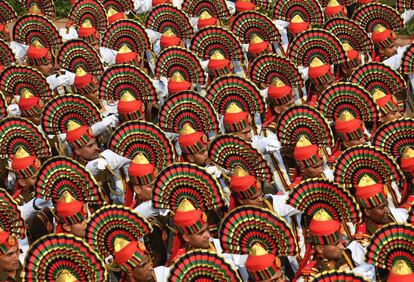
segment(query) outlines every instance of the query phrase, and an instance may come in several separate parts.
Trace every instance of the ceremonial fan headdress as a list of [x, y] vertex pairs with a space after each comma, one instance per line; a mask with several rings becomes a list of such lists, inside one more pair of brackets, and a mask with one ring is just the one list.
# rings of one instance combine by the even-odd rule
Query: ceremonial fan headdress
[[379, 109], [370, 93], [363, 88], [356, 84], [345, 82], [341, 82], [335, 84], [324, 90], [318, 98], [318, 110], [330, 121], [334, 121], [340, 118], [341, 115], [346, 111], [352, 114], [354, 118], [367, 122], [372, 122], [374, 128], [376, 128], [380, 113]]
[[297, 67], [289, 59], [281, 57], [275, 54], [267, 54], [259, 57], [254, 60], [249, 67], [249, 76], [251, 80], [257, 84], [259, 88], [265, 88], [273, 83], [277, 79], [281, 81], [286, 85], [292, 87], [298, 87], [302, 88], [304, 86], [304, 82], [302, 77]]
[[123, 19], [117, 21], [110, 25], [103, 35], [102, 42], [102, 46], [111, 49], [115, 50], [119, 50], [122, 46], [126, 45], [130, 50], [139, 54], [142, 56], [146, 50], [151, 50], [151, 43], [146, 32], [144, 27], [138, 22], [133, 20], [127, 19]]
[[7, 103], [6, 99], [1, 91], [0, 92], [0, 118], [4, 118], [8, 115], [7, 106], [8, 103]]
[[312, 65], [312, 63], [316, 58], [326, 64], [339, 64], [347, 60], [346, 53], [339, 39], [335, 35], [324, 29], [313, 28], [303, 32], [294, 38], [288, 50], [288, 55], [290, 59], [295, 65], [307, 67]]
[[47, 137], [30, 121], [24, 118], [18, 117], [7, 117], [0, 120], [0, 158], [13, 158], [20, 147], [22, 148], [32, 156], [35, 156], [39, 158], [48, 158], [51, 154], [51, 149]]
[[353, 49], [359, 52], [363, 52], [371, 55], [374, 50], [374, 45], [371, 38], [368, 34], [359, 24], [352, 20], [344, 17], [335, 17], [328, 20], [324, 23], [323, 28], [333, 33], [342, 43], [346, 43], [350, 45]]
[[[376, 31], [376, 26], [379, 25], [389, 30], [396, 32], [403, 28], [404, 26], [403, 20], [401, 16], [398, 11], [391, 7], [387, 5], [380, 3], [370, 3], [361, 6], [355, 10], [351, 18], [362, 27], [367, 33], [371, 33]], [[374, 42], [376, 40], [373, 38]]]
[[158, 32], [164, 34], [166, 33], [168, 29], [174, 33], [177, 37], [183, 40], [186, 39], [190, 39], [194, 33], [193, 28], [190, 22], [188, 16], [184, 12], [170, 4], [161, 4], [156, 6], [155, 6], [149, 14], [146, 21], [146, 28], [148, 28]]
[[46, 134], [56, 135], [68, 132], [69, 123], [74, 122], [80, 125], [86, 125], [90, 126], [101, 120], [101, 115], [96, 105], [86, 98], [79, 95], [71, 94], [73, 95], [65, 95], [56, 97], [50, 100], [44, 107], [41, 118], [41, 125]]
[[273, 178], [271, 170], [267, 162], [261, 154], [249, 143], [243, 139], [234, 135], [226, 134], [216, 138], [211, 142], [208, 153], [210, 160], [215, 164], [231, 172], [233, 172], [237, 166], [241, 167], [250, 175], [255, 177], [260, 181], [265, 181], [271, 183], [273, 182]]
[[97, 51], [90, 45], [86, 41], [74, 39], [69, 41], [65, 42], [60, 49], [58, 55], [58, 64], [63, 68], [75, 74], [80, 67], [89, 74], [97, 75], [101, 75], [104, 70], [103, 64]]
[[166, 167], [169, 164], [173, 163], [175, 160], [174, 148], [170, 141], [163, 131], [157, 126], [151, 123], [143, 121], [138, 121], [129, 121], [116, 128], [108, 142], [108, 148], [126, 158], [132, 159], [141, 154], [147, 159], [149, 163], [153, 165], [160, 171]]
[[278, 270], [282, 269], [279, 257], [284, 256], [295, 256], [298, 252], [296, 240], [294, 234], [286, 222], [275, 214], [267, 209], [253, 206], [241, 206], [228, 213], [222, 222], [219, 231], [220, 242], [225, 253], [244, 254], [249, 254], [246, 263], [246, 267], [250, 278], [254, 278], [257, 281], [272, 278]]
[[25, 225], [18, 205], [8, 192], [4, 189], [0, 188], [0, 248], [0, 255], [7, 254], [12, 247], [17, 245], [17, 240], [25, 238]]
[[215, 281], [232, 282], [241, 282], [242, 280], [236, 270], [220, 256], [217, 254], [207, 250], [198, 249], [190, 251], [181, 256], [171, 267], [169, 272], [168, 281], [170, 282], [201, 281], [211, 282]]
[[0, 71], [4, 68], [16, 63], [15, 55], [10, 47], [6, 42], [1, 39], [0, 40]]
[[93, 213], [88, 220], [85, 230], [85, 240], [102, 258], [106, 258], [112, 256], [116, 265], [120, 266], [124, 270], [133, 270], [142, 260], [145, 254], [145, 246], [143, 242], [144, 237], [148, 235], [152, 232], [152, 227], [150, 223], [133, 209], [120, 205], [107, 205], [102, 207]]
[[312, 107], [305, 105], [298, 106], [292, 106], [281, 114], [278, 119], [276, 127], [276, 131], [279, 141], [284, 145], [295, 146], [301, 137], [305, 136], [313, 145], [330, 147], [334, 146], [334, 140], [331, 128], [330, 128], [329, 124], [325, 118], [319, 111]]
[[176, 163], [166, 167], [165, 169], [160, 172], [155, 181], [153, 191], [153, 197], [152, 199], [154, 208], [168, 209], [175, 211], [182, 201], [186, 198], [196, 208], [205, 211], [218, 209], [225, 206], [224, 196], [217, 179], [212, 176], [203, 168], [197, 165], [189, 163]]
[[136, 99], [143, 101], [146, 103], [155, 102], [159, 100], [155, 89], [149, 76], [136, 66], [124, 64], [126, 65], [114, 65], [106, 69], [99, 81], [98, 95], [99, 99], [110, 101], [116, 101], [121, 99], [122, 95], [128, 92]]
[[380, 62], [372, 62], [361, 65], [357, 68], [353, 73], [349, 79], [350, 82], [358, 84], [365, 89], [371, 93], [374, 93], [377, 89], [382, 91], [387, 94], [395, 94], [400, 92], [406, 89], [406, 83], [403, 77], [396, 71], [390, 67]]
[[414, 225], [414, 206], [411, 206], [409, 210], [408, 211], [407, 223], [413, 225]]
[[[401, 58], [401, 72], [405, 74], [410, 74], [414, 73], [414, 44], [410, 44], [404, 52]], [[413, 10], [414, 8], [414, 0], [413, 2]]]
[[[388, 184], [392, 182], [396, 182], [398, 187], [401, 189], [402, 199], [405, 199], [405, 193], [407, 193], [407, 185], [404, 174], [395, 160], [389, 155], [380, 149], [372, 146], [364, 145], [360, 145], [349, 148], [341, 154], [334, 165], [333, 171], [334, 173], [334, 181], [348, 188], [357, 187], [364, 176], [368, 176], [375, 183], [379, 183], [383, 185]], [[394, 188], [388, 189], [396, 205], [399, 204]]]
[[81, 27], [85, 21], [89, 21], [94, 28], [100, 33], [104, 33], [106, 31], [108, 24], [107, 16], [104, 7], [100, 1], [96, 0], [85, 0], [81, 1], [77, 1], [72, 7], [69, 13], [68, 18], [77, 26]]
[[[408, 148], [414, 148], [414, 119], [410, 118], [403, 118], [383, 124], [379, 127], [372, 136], [371, 143], [373, 146], [381, 149], [388, 154], [394, 158], [394, 160], [398, 160], [404, 155], [404, 151]], [[401, 167], [403, 170], [405, 168]]]
[[26, 15], [18, 18], [15, 23], [13, 27], [13, 40], [19, 43], [27, 45], [39, 45], [50, 50], [56, 50], [61, 46], [62, 40], [56, 27], [50, 20], [44, 17], [39, 15], [32, 14], [30, 15]]
[[236, 15], [234, 19], [231, 24], [230, 29], [233, 33], [240, 41], [241, 43], [246, 44], [251, 43], [255, 36], [260, 38], [263, 41], [271, 44], [277, 42], [281, 42], [281, 36], [279, 31], [274, 24], [271, 19], [264, 15], [258, 12], [254, 11], [246, 11]]
[[260, 207], [250, 206], [242, 206], [234, 209], [227, 214], [222, 221], [219, 231], [219, 236], [223, 252], [237, 254], [248, 254], [254, 245], [258, 244], [268, 252], [277, 256], [294, 256], [298, 253], [297, 246], [294, 234], [286, 221], [279, 217], [271, 211]]
[[105, 9], [108, 11], [112, 8], [118, 12], [124, 12], [133, 11], [134, 9], [134, 1], [132, 0], [102, 0], [102, 3]]
[[181, 10], [191, 17], [199, 17], [203, 12], [207, 12], [208, 14], [221, 20], [225, 20], [230, 18], [231, 14], [225, 1], [221, 0], [184, 0], [181, 5]]
[[360, 223], [362, 220], [362, 212], [355, 198], [348, 192], [335, 183], [324, 179], [315, 178], [302, 181], [297, 187], [291, 191], [287, 200], [287, 203], [293, 207], [305, 213], [310, 219], [320, 210], [322, 209], [330, 215], [332, 219], [345, 223], [349, 222], [356, 223]]
[[94, 204], [102, 204], [106, 202], [102, 194], [100, 187], [90, 172], [77, 162], [67, 157], [57, 156], [59, 157], [53, 157], [44, 162], [39, 171], [36, 181], [35, 190], [35, 194], [42, 199], [49, 199], [57, 202], [67, 191], [78, 201], [87, 202]]
[[95, 252], [91, 248], [84, 240], [73, 235], [67, 234], [50, 234], [42, 237], [31, 245], [26, 256], [23, 271], [24, 275], [22, 280], [27, 281], [105, 281], [109, 278], [103, 259]]
[[172, 46], [161, 51], [159, 54], [155, 63], [155, 76], [159, 77], [163, 76], [167, 78], [172, 78], [174, 74], [178, 72], [185, 81], [190, 83], [195, 84], [205, 85], [207, 80], [205, 71], [202, 66], [200, 61], [195, 54], [187, 49], [180, 47], [176, 46]]
[[320, 273], [319, 273], [315, 276], [313, 281], [318, 282], [334, 282], [338, 281], [349, 282], [369, 282], [364, 277], [354, 274], [355, 273], [342, 270], [332, 270], [328, 271], [324, 271]]
[[[414, 276], [413, 274], [414, 266], [414, 242], [412, 239], [414, 236], [414, 226], [407, 224], [392, 223], [384, 226], [377, 230], [372, 237], [368, 246], [365, 258], [367, 263], [372, 264], [376, 267], [384, 269], [391, 270], [391, 273], [389, 279], [396, 274], [400, 274], [400, 280], [390, 280], [393, 281], [411, 281]], [[402, 274], [411, 275], [405, 280]], [[403, 269], [403, 272], [398, 271]]]
[[2, 1], [1, 3], [0, 1], [0, 26], [14, 21], [17, 19], [17, 15], [12, 6], [6, 1]]
[[225, 29], [221, 27], [214, 26], [210, 26], [199, 30], [196, 34], [192, 37], [190, 47], [191, 51], [198, 56], [201, 60], [209, 60], [217, 50], [228, 60], [244, 62], [244, 55], [242, 47], [240, 42], [237, 38], [232, 32]]
[[53, 20], [55, 18], [55, 14], [54, 1], [52, 0], [25, 0], [23, 2], [28, 12], [26, 13], [31, 14], [36, 14], [45, 16], [48, 18]]
[[30, 91], [30, 93], [39, 98], [46, 101], [52, 98], [53, 94], [51, 89], [44, 76], [37, 70], [28, 66], [24, 66], [14, 65], [8, 67], [1, 72], [0, 77], [0, 88], [2, 92], [8, 94], [11, 100], [16, 96], [22, 96], [25, 91]]
[[302, 24], [304, 22], [311, 25], [320, 26], [324, 23], [324, 12], [318, 0], [308, 0], [304, 1], [300, 0], [285, 0], [276, 2], [271, 13], [271, 18], [274, 19], [287, 21], [292, 23], [296, 23], [298, 18], [300, 18]]
[[266, 113], [266, 103], [257, 86], [249, 80], [235, 75], [226, 75], [218, 78], [211, 83], [207, 90], [206, 99], [210, 101], [214, 108], [220, 115], [224, 114], [231, 104], [234, 104], [244, 111], [250, 114], [259, 113]]
[[414, 8], [414, 1], [410, 0], [397, 0], [395, 9], [399, 11], [401, 13], [405, 11], [406, 10], [413, 10]]
[[201, 96], [193, 91], [188, 90], [186, 91], [180, 92], [169, 97], [165, 100], [160, 110], [159, 117], [159, 124], [160, 128], [167, 132], [179, 133], [183, 129], [186, 124], [190, 124], [195, 131], [207, 133], [208, 132], [217, 132], [219, 129], [219, 123], [216, 111], [208, 100], [207, 98]]

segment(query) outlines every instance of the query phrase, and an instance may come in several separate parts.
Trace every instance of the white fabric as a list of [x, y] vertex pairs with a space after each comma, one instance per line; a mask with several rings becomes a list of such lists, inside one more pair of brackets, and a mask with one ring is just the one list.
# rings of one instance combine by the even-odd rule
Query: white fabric
[[64, 27], [59, 30], [59, 34], [62, 38], [63, 42], [70, 41], [68, 40], [76, 39], [78, 38], [78, 34], [75, 28], [74, 27], [70, 27], [68, 30], [66, 27]]
[[414, 10], [407, 10], [403, 12], [401, 16], [402, 16], [404, 23], [405, 24], [406, 24], [413, 18], [414, 14]]
[[142, 215], [144, 217], [148, 219], [148, 218], [152, 218], [157, 216], [160, 214], [160, 210], [153, 207], [153, 205], [152, 200], [148, 200], [138, 205], [135, 209], [135, 211]]
[[11, 104], [7, 106], [7, 111], [8, 115], [13, 116], [21, 116], [21, 112], [19, 106], [16, 104]]
[[22, 64], [23, 60], [27, 53], [29, 46], [27, 45], [21, 44], [15, 41], [11, 41], [9, 45], [13, 52], [15, 56], [17, 61], [21, 64]]
[[110, 115], [102, 119], [102, 121], [96, 123], [91, 126], [94, 136], [98, 136], [110, 127], [115, 128], [117, 125], [119, 121], [117, 117], [114, 115]]
[[116, 60], [117, 51], [114, 50], [109, 48], [104, 47], [100, 47], [99, 51], [100, 51], [101, 58], [102, 58], [104, 62], [110, 66], [115, 64], [116, 63], [115, 58]]
[[395, 70], [396, 70], [400, 69], [402, 56], [406, 49], [407, 49], [408, 45], [406, 46], [398, 47], [397, 50], [397, 54], [383, 61], [383, 63], [387, 65]]
[[123, 157], [116, 153], [108, 149], [104, 151], [100, 154], [100, 155], [105, 158], [105, 159], [109, 165], [113, 170], [116, 170], [124, 166], [129, 164], [132, 161], [127, 158]]

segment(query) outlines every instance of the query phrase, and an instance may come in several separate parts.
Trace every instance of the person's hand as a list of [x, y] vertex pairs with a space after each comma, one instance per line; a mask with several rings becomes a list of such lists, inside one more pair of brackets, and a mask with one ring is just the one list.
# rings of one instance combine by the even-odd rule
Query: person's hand
[[16, 104], [12, 104], [8, 105], [7, 109], [8, 115], [13, 116], [20, 116], [21, 114], [21, 112], [18, 105]]

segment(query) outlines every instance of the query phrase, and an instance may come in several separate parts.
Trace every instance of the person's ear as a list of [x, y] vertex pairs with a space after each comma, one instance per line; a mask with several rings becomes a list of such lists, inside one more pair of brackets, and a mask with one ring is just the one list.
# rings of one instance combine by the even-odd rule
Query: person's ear
[[190, 241], [189, 234], [185, 233], [182, 235], [183, 240], [187, 243]]
[[53, 224], [52, 226], [51, 222], [48, 221], [46, 224], [46, 228], [49, 233], [52, 233], [53, 229]]
[[186, 156], [188, 161], [190, 162], [194, 162], [195, 159], [194, 159], [193, 155], [188, 154], [187, 156]]
[[369, 217], [370, 217], [372, 213], [371, 210], [372, 209], [365, 209], [364, 211], [366, 216]]
[[281, 112], [282, 111], [278, 108], [280, 107], [274, 106], [273, 109], [275, 113], [279, 115]]
[[74, 153], [79, 156], [80, 154], [80, 148], [76, 146], [74, 148]]
[[316, 245], [315, 248], [316, 252], [321, 255], [323, 252], [323, 246], [321, 245]]
[[67, 225], [68, 224], [63, 224], [62, 226], [65, 231], [69, 233], [71, 233], [71, 228], [72, 230], [71, 226]]

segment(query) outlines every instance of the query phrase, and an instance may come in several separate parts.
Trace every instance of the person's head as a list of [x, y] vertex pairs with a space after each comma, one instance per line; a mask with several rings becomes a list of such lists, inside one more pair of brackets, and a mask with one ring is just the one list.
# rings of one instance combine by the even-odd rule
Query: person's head
[[145, 118], [145, 107], [144, 103], [140, 100], [135, 98], [129, 91], [125, 91], [121, 96], [117, 106], [120, 120], [124, 122], [126, 121], [135, 120], [141, 120]]
[[268, 43], [270, 42], [265, 41], [259, 36], [255, 34], [254, 33], [250, 40], [248, 51], [249, 60], [253, 60], [258, 57], [265, 54], [272, 52], [272, 48], [271, 44]]
[[386, 194], [384, 190], [384, 184], [380, 183], [376, 183], [369, 175], [365, 174], [361, 179], [356, 187], [355, 195], [361, 207], [363, 208], [366, 218], [375, 223], [380, 225], [385, 224], [390, 222], [390, 211], [388, 205], [387, 198]]
[[317, 92], [320, 93], [327, 89], [335, 80], [335, 76], [333, 72], [330, 64], [325, 63], [322, 59], [318, 57], [314, 57], [310, 63], [308, 70], [308, 76], [314, 87]]
[[128, 169], [129, 178], [133, 186], [134, 192], [137, 194], [138, 198], [144, 201], [152, 200], [152, 195], [153, 183], [157, 174], [155, 166], [149, 163], [148, 159], [141, 153], [135, 156], [130, 165]]
[[367, 141], [364, 132], [365, 127], [363, 121], [357, 118], [355, 118], [353, 114], [346, 110], [344, 110], [335, 121], [335, 131], [341, 142], [344, 147], [347, 148], [363, 144]]
[[251, 118], [248, 112], [244, 111], [238, 106], [234, 103], [231, 103], [226, 110], [223, 117], [223, 122], [226, 133], [231, 133], [247, 141], [251, 141], [252, 135]]
[[9, 42], [10, 40], [10, 33], [8, 28], [6, 24], [0, 24], [0, 39], [4, 40], [5, 42]]
[[84, 68], [80, 67], [77, 67], [75, 75], [74, 84], [73, 84], [77, 94], [80, 94], [87, 98], [95, 104], [97, 105], [99, 104], [98, 93], [98, 81], [91, 73], [87, 73]]
[[414, 281], [414, 275], [413, 271], [409, 265], [406, 261], [402, 259], [398, 259], [392, 266], [388, 277], [387, 282], [407, 282]]
[[201, 210], [196, 209], [192, 203], [185, 197], [180, 203], [176, 210], [174, 214], [173, 221], [177, 228], [183, 241], [190, 247], [195, 248], [201, 248], [208, 249], [210, 242], [210, 234], [208, 228], [208, 223], [206, 214]]
[[174, 72], [168, 82], [168, 90], [169, 94], [174, 94], [185, 90], [189, 90], [192, 86], [191, 82], [185, 80], [181, 73], [177, 71], [178, 72]]
[[18, 241], [11, 233], [0, 228], [0, 271], [9, 272], [14, 272], [18, 270], [19, 266], [19, 260], [20, 250], [19, 246]]
[[386, 94], [382, 91], [376, 88], [373, 92], [373, 97], [375, 101], [376, 105], [377, 104], [381, 111], [381, 116], [380, 121], [383, 123], [393, 121], [402, 117], [402, 116], [399, 110], [398, 103], [395, 97], [391, 94]]
[[97, 29], [92, 25], [91, 21], [87, 19], [81, 25], [78, 29], [78, 36], [79, 38], [84, 40], [90, 44], [95, 50], [99, 51], [100, 45], [100, 35]]
[[208, 146], [209, 144], [207, 136], [202, 132], [195, 131], [191, 126], [191, 125], [187, 123], [183, 127], [178, 138], [178, 142], [182, 150], [184, 159], [189, 162], [194, 163], [201, 166], [205, 166], [208, 161]]
[[326, 259], [331, 261], [339, 259], [342, 255], [345, 248], [342, 242], [340, 231], [341, 225], [338, 221], [334, 220], [324, 209], [319, 209], [321, 210], [317, 211], [311, 220], [309, 226], [309, 230], [311, 237], [312, 243], [316, 252], [321, 258]]
[[57, 201], [55, 205], [56, 209], [56, 214], [62, 224], [62, 228], [67, 232], [72, 234], [78, 237], [84, 237], [84, 233], [88, 214], [87, 208], [84, 202], [75, 199], [69, 191], [65, 191]]
[[33, 95], [28, 89], [24, 89], [21, 94], [20, 97], [18, 104], [22, 116], [28, 119], [34, 123], [35, 125], [39, 125], [40, 123], [41, 114], [44, 104], [42, 100], [38, 97]]
[[41, 165], [40, 160], [33, 156], [28, 153], [23, 147], [19, 147], [16, 151], [13, 159], [12, 160], [11, 167], [17, 178], [17, 183], [18, 181], [19, 186], [29, 192], [34, 186], [39, 169]]
[[327, 5], [327, 6], [324, 11], [327, 18], [338, 17], [346, 17], [347, 15], [347, 11], [346, 7], [342, 5], [336, 0], [330, 0]]
[[351, 75], [361, 63], [361, 58], [360, 53], [356, 50], [353, 49], [351, 45], [346, 42], [342, 44], [346, 52], [348, 60], [340, 65], [340, 69], [342, 77], [346, 79], [350, 77]]
[[294, 98], [293, 89], [278, 78], [274, 78], [271, 84], [268, 88], [267, 95], [268, 93], [268, 104], [271, 111], [273, 115], [277, 116], [284, 111], [294, 104]]
[[244, 169], [240, 166], [236, 166], [231, 177], [230, 184], [230, 188], [236, 199], [241, 205], [251, 205], [255, 206], [264, 207], [264, 197], [260, 182], [257, 179], [257, 178], [251, 175]]
[[27, 56], [28, 64], [36, 69], [40, 72], [46, 77], [52, 74], [54, 69], [54, 64], [52, 55], [49, 49], [43, 46], [38, 40], [34, 40], [30, 46], [29, 47], [27, 52]]
[[146, 250], [144, 243], [137, 241], [129, 241], [121, 237], [119, 237], [114, 240], [114, 262], [131, 278], [131, 281], [153, 281], [153, 268], [151, 260]]
[[323, 170], [323, 160], [320, 151], [319, 147], [311, 143], [306, 136], [302, 135], [299, 139], [295, 147], [294, 146], [293, 157], [302, 177], [306, 178], [310, 178], [321, 177]]
[[212, 81], [220, 76], [231, 73], [232, 69], [232, 65], [231, 63], [220, 51], [216, 50], [212, 55], [208, 63], [208, 66], [209, 80]]
[[73, 152], [79, 157], [84, 160], [89, 161], [93, 160], [99, 157], [100, 150], [98, 146], [97, 142], [90, 127], [86, 125], [83, 126], [72, 120], [69, 120], [67, 128], [66, 139], [67, 141], [73, 149]]
[[291, 35], [294, 37], [300, 33], [306, 30], [310, 27], [310, 23], [303, 20], [303, 18], [298, 14], [297, 14], [293, 16], [288, 27], [287, 28]]
[[283, 270], [280, 259], [273, 254], [266, 251], [265, 248], [258, 243], [255, 243], [252, 247], [249, 253], [246, 263], [246, 269], [249, 275], [249, 281], [274, 282], [284, 282], [285, 280]]
[[108, 25], [110, 25], [115, 22], [119, 20], [126, 19], [127, 19], [127, 15], [125, 13], [121, 12], [118, 11], [113, 8], [115, 7], [110, 6], [107, 12]]
[[204, 10], [200, 15], [197, 24], [198, 29], [199, 29], [210, 26], [219, 25], [219, 23], [218, 19], [210, 15], [208, 11], [206, 10]]
[[125, 63], [139, 66], [140, 59], [137, 53], [133, 51], [125, 44], [123, 44], [118, 51], [118, 52], [116, 55], [115, 60], [116, 64], [127, 64]]
[[376, 50], [380, 55], [381, 57], [385, 59], [397, 54], [397, 48], [395, 40], [396, 38], [396, 34], [391, 30], [390, 30], [379, 24], [375, 26], [371, 37], [374, 43]]
[[182, 42], [182, 41], [170, 28], [166, 28], [168, 29], [161, 35], [160, 42], [161, 49], [162, 48], [166, 48], [174, 46], [180, 46]]
[[54, 218], [53, 214], [49, 208], [48, 208], [43, 209], [43, 210], [35, 212], [32, 216], [28, 221], [28, 226], [27, 233], [29, 241], [30, 244], [34, 242], [41, 237], [45, 235], [50, 234], [54, 231], [53, 218]]

